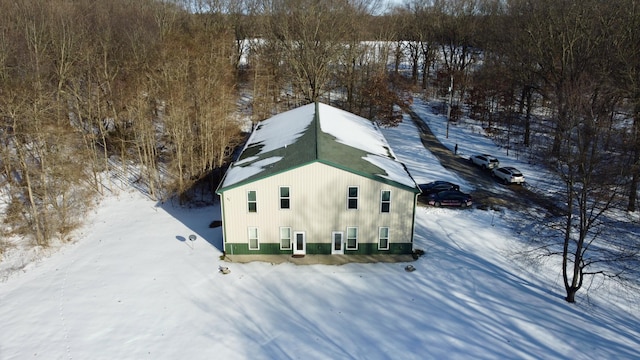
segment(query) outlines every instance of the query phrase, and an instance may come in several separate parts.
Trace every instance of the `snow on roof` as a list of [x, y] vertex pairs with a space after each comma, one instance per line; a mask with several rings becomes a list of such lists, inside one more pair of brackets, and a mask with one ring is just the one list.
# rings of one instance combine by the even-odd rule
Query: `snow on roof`
[[416, 188], [416, 184], [402, 163], [397, 160], [384, 136], [375, 123], [354, 114], [320, 103], [316, 104], [312, 103], [277, 115], [259, 123], [255, 128], [239, 158], [228, 170], [219, 191], [281, 172], [302, 165], [318, 161], [382, 181], [411, 188]]
[[[246, 179], [259, 174], [263, 171], [270, 165], [280, 161], [283, 157], [271, 157], [265, 159], [254, 162], [247, 166], [237, 166], [230, 168], [225, 176], [225, 183], [232, 184], [239, 183]], [[253, 160], [257, 157], [252, 157]]]
[[247, 145], [262, 145], [260, 153], [266, 153], [293, 143], [302, 135], [312, 122], [315, 112], [315, 108], [311, 104], [299, 108], [276, 115], [259, 123], [248, 142]]
[[375, 124], [369, 120], [348, 112], [320, 103], [319, 110], [322, 116], [320, 118], [320, 127], [322, 131], [335, 137], [338, 142], [364, 151], [373, 154], [384, 156], [388, 156], [389, 150], [389, 146], [386, 140]]
[[415, 187], [416, 184], [412, 177], [408, 176], [408, 172], [404, 165], [396, 160], [393, 160], [389, 158], [378, 156], [368, 155], [365, 160], [385, 170], [386, 174], [377, 174], [380, 176], [389, 180], [400, 183], [409, 187]]

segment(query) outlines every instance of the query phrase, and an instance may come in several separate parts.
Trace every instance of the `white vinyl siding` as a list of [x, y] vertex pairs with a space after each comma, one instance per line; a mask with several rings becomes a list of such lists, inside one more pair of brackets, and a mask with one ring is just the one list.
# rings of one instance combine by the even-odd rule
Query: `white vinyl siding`
[[[379, 226], [383, 225], [389, 227], [389, 237], [392, 248], [396, 242], [410, 243], [412, 238], [415, 195], [411, 191], [394, 187], [321, 163], [313, 163], [248, 184], [227, 190], [220, 197], [225, 220], [224, 231], [225, 243], [237, 243], [246, 242], [248, 225], [259, 228], [260, 244], [271, 243], [280, 248], [280, 226], [291, 227], [292, 231], [305, 231], [307, 239], [314, 243], [331, 243], [331, 233], [338, 230], [345, 231], [347, 227], [358, 227], [358, 242], [372, 242], [377, 247]], [[347, 209], [347, 188], [358, 186], [358, 211]], [[290, 188], [290, 210], [280, 211], [280, 197], [279, 188], [284, 184]], [[247, 213], [247, 191], [255, 191], [260, 211], [256, 213]], [[391, 190], [392, 204], [389, 213], [381, 213], [381, 195], [382, 190]]]

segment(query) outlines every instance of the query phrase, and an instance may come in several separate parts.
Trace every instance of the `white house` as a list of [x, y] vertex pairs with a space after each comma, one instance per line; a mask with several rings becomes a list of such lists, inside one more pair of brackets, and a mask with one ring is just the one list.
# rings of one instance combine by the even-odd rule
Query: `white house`
[[224, 252], [229, 255], [290, 254], [294, 255], [317, 254], [358, 254], [362, 255], [395, 254], [411, 254], [413, 250], [413, 232], [417, 196], [420, 190], [404, 165], [395, 156], [377, 125], [371, 121], [351, 113], [320, 103], [306, 105], [277, 115], [256, 125], [237, 161], [231, 165], [216, 192], [221, 200]]

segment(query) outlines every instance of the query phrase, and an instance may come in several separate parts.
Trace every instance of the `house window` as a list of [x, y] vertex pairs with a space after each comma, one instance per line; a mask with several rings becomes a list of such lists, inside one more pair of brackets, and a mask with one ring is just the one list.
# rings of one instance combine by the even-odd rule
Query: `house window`
[[381, 195], [381, 212], [384, 213], [389, 213], [390, 211], [391, 197], [391, 191], [389, 190], [382, 190]]
[[348, 194], [347, 203], [348, 201], [347, 208], [350, 209], [358, 209], [358, 187], [353, 186], [349, 186], [351, 187], [348, 187]]
[[248, 230], [248, 236], [249, 250], [259, 250], [259, 246], [258, 229], [257, 227], [249, 227]]
[[358, 244], [357, 238], [358, 230], [356, 227], [348, 227], [347, 230], [347, 234], [346, 249], [349, 250], [357, 250]]
[[290, 191], [289, 187], [284, 187], [284, 186], [279, 188], [280, 194], [280, 209], [289, 209], [290, 207]]
[[378, 249], [381, 250], [389, 250], [389, 228], [387, 227], [380, 227], [379, 230], [379, 234]]
[[249, 191], [248, 190], [247, 195], [248, 212], [253, 213], [257, 212], [257, 198], [256, 191]]
[[292, 248], [291, 235], [291, 228], [289, 227], [281, 227], [280, 230], [280, 249], [283, 250], [291, 250]]

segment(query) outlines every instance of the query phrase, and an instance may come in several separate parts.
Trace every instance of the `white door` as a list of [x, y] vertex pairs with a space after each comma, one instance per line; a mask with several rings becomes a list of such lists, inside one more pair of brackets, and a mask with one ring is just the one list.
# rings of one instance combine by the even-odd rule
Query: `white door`
[[306, 245], [305, 232], [294, 232], [294, 243], [293, 254], [296, 255], [305, 255], [306, 253]]
[[344, 254], [343, 232], [332, 232], [332, 241], [331, 254]]

